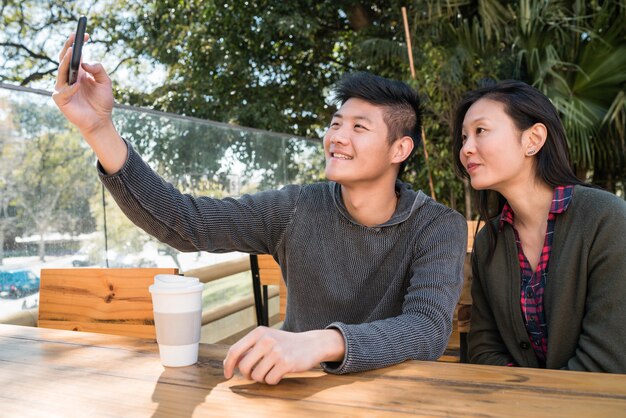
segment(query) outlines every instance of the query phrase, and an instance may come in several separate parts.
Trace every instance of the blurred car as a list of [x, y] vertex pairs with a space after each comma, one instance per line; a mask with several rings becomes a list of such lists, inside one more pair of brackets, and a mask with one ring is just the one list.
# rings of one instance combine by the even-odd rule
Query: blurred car
[[39, 291], [40, 282], [40, 278], [32, 272], [28, 270], [13, 270], [11, 271], [0, 271], [0, 298], [7, 299], [17, 299], [32, 295]]
[[94, 263], [91, 263], [87, 255], [83, 254], [77, 253], [72, 260], [72, 266], [75, 267], [83, 267], [90, 266]]

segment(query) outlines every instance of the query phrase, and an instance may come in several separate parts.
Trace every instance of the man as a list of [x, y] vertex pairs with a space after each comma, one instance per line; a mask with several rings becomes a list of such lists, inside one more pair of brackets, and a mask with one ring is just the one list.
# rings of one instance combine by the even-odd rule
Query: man
[[247, 378], [271, 384], [278, 383], [286, 373], [307, 370], [319, 364], [329, 373], [345, 373], [384, 367], [410, 359], [435, 360], [443, 353], [451, 331], [452, 316], [460, 292], [466, 241], [466, 223], [461, 215], [396, 180], [402, 167], [418, 143], [421, 125], [418, 95], [405, 84], [362, 73], [344, 78], [335, 90], [341, 106], [333, 117], [324, 139], [327, 183], [291, 186], [232, 199], [184, 196], [154, 173], [119, 135], [111, 122], [112, 96], [110, 80], [101, 65], [83, 65], [77, 84], [67, 86], [67, 72], [73, 35], [62, 49], [54, 100], [66, 117], [75, 124], [98, 157], [101, 178], [128, 218], [161, 241], [183, 251], [270, 253], [279, 261], [288, 291], [287, 315], [282, 330], [258, 327], [231, 347], [224, 362], [224, 375], [229, 379], [237, 368]]

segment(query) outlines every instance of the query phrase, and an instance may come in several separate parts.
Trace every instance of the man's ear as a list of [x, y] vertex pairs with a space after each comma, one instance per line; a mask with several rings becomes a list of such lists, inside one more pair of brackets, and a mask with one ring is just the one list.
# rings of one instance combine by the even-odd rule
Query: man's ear
[[545, 125], [541, 123], [535, 123], [534, 125], [524, 131], [523, 136], [523, 144], [526, 155], [531, 156], [539, 152], [545, 143], [547, 139], [547, 129]]
[[411, 137], [407, 136], [403, 136], [395, 141], [391, 146], [392, 163], [396, 163], [400, 164], [408, 158], [412, 151], [414, 147], [414, 143]]

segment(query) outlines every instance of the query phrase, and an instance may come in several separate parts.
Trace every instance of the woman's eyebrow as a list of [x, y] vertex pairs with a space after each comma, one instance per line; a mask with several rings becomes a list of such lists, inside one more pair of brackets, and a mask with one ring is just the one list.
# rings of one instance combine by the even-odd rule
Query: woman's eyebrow
[[488, 118], [483, 116], [480, 116], [468, 121], [467, 124], [465, 121], [462, 126], [464, 127], [470, 125], [476, 124], [478, 122], [484, 121], [488, 120]]

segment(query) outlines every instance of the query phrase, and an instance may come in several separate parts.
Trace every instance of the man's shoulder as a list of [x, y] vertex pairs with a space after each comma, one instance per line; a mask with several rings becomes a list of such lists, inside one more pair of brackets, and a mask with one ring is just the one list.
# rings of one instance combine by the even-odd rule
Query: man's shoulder
[[456, 210], [442, 203], [437, 201], [430, 197], [425, 195], [422, 191], [417, 191], [424, 196], [422, 207], [426, 208], [430, 213], [431, 211], [433, 217], [443, 217], [450, 222], [457, 224], [467, 225], [467, 223], [464, 216]]
[[335, 193], [334, 187], [334, 183], [330, 182], [314, 182], [316, 183], [300, 184], [291, 184], [284, 186], [279, 189], [270, 190], [268, 193], [276, 193], [289, 196], [297, 201], [299, 205], [305, 204], [308, 202], [318, 204], [324, 201], [331, 202]]
[[291, 184], [282, 188], [285, 189], [289, 189], [295, 191], [297, 190], [301, 195], [309, 197], [320, 196], [324, 195], [331, 196], [335, 193], [334, 188], [335, 183], [326, 181], [322, 181], [318, 182], [302, 184]]

